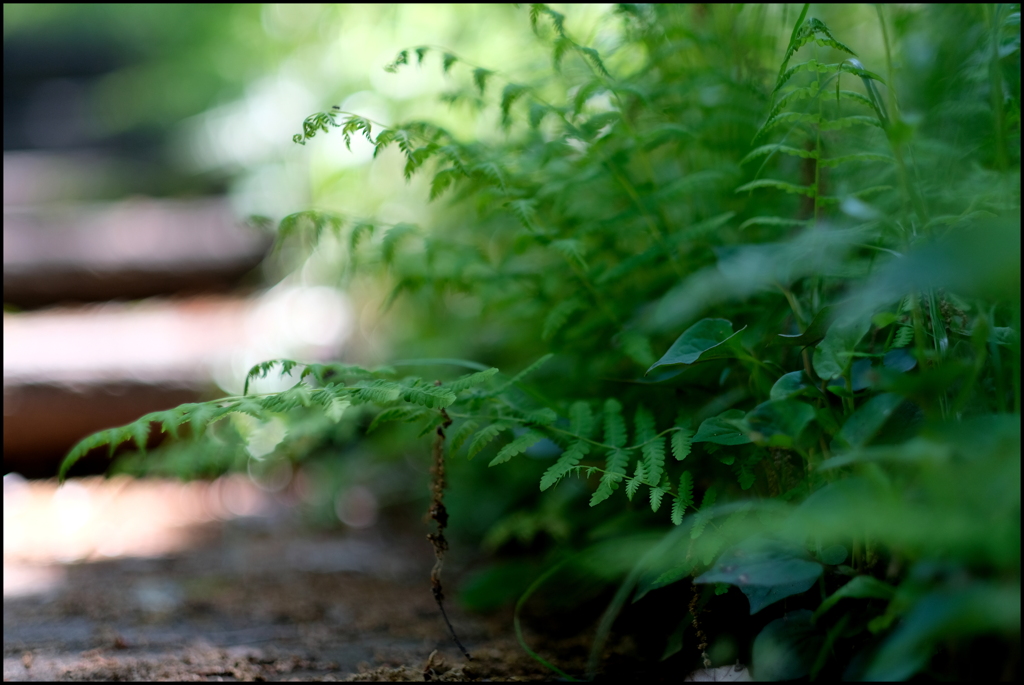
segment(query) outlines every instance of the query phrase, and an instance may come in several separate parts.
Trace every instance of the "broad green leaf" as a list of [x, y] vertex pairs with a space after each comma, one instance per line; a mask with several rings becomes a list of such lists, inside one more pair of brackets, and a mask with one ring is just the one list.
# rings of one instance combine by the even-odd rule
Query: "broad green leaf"
[[691, 442], [709, 442], [724, 445], [737, 445], [750, 443], [751, 441], [746, 432], [737, 427], [734, 422], [744, 420], [744, 411], [732, 409], [717, 416], [704, 420]]
[[695, 579], [694, 583], [708, 583], [725, 582], [739, 587], [749, 599], [751, 614], [755, 614], [767, 606], [787, 597], [804, 592], [810, 588], [822, 574], [823, 568], [819, 563], [813, 560], [798, 546], [760, 536], [755, 536], [725, 551], [710, 570]]
[[988, 633], [1019, 634], [1021, 600], [1019, 583], [997, 585], [974, 582], [964, 588], [943, 589], [929, 594], [917, 602], [875, 654], [862, 679], [870, 681], [892, 681], [905, 680], [926, 666], [939, 644], [956, 637], [967, 638]]
[[832, 444], [834, 450], [857, 448], [867, 445], [904, 401], [899, 395], [884, 393], [872, 398], [858, 409], [847, 419], [839, 433], [835, 437]]
[[815, 417], [814, 409], [806, 403], [790, 399], [772, 400], [759, 405], [746, 415], [745, 419], [752, 432], [750, 436], [760, 444], [765, 441], [772, 446], [791, 447], [803, 430]]
[[754, 640], [752, 654], [752, 672], [755, 679], [761, 681], [779, 681], [794, 680], [808, 675], [822, 646], [825, 636], [813, 623], [812, 614], [809, 610], [797, 610], [771, 622], [762, 630]]
[[770, 400], [784, 400], [802, 394], [811, 387], [806, 378], [805, 372], [801, 371], [795, 371], [782, 375], [771, 388], [770, 395]]
[[895, 588], [871, 576], [861, 575], [855, 577], [845, 585], [840, 588], [822, 602], [814, 613], [815, 620], [844, 598], [855, 598], [860, 599], [873, 598], [891, 600], [895, 593]]
[[654, 369], [662, 366], [687, 365], [714, 359], [736, 357], [740, 333], [746, 328], [734, 332], [732, 323], [724, 319], [703, 319], [690, 327], [677, 339], [661, 359], [656, 362], [646, 371], [645, 376]]
[[823, 340], [815, 349], [813, 357], [813, 367], [818, 376], [824, 379], [831, 379], [844, 374], [850, 363], [854, 351], [857, 345], [870, 328], [871, 323], [869, 316], [856, 316], [844, 315], [837, 319], [829, 328]]
[[806, 347], [814, 344], [824, 338], [834, 315], [834, 308], [830, 306], [825, 306], [817, 312], [802, 334], [794, 335], [779, 334], [774, 342], [777, 345], [788, 345]]

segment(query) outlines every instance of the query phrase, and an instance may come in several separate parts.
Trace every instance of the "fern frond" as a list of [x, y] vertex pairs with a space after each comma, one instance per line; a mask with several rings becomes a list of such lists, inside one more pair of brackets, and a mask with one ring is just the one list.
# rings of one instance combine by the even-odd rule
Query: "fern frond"
[[850, 127], [856, 125], [866, 125], [881, 128], [882, 124], [877, 117], [862, 115], [853, 115], [829, 120], [822, 120], [819, 125], [822, 131], [832, 131]]
[[453, 393], [459, 393], [482, 384], [492, 377], [498, 372], [498, 368], [489, 368], [489, 369], [464, 376], [454, 381], [444, 384], [442, 387]]
[[391, 421], [397, 421], [408, 422], [417, 420], [428, 414], [427, 410], [415, 407], [403, 406], [398, 406], [385, 409], [377, 414], [367, 429], [367, 434], [371, 433], [384, 423]]
[[830, 168], [851, 162], [862, 161], [877, 161], [889, 163], [894, 163], [894, 159], [886, 154], [866, 153], [857, 153], [834, 158], [820, 160], [819, 163], [822, 167]]
[[500, 394], [509, 388], [519, 383], [532, 373], [542, 366], [554, 356], [551, 352], [544, 355], [531, 364], [497, 389], [492, 394], [496, 395]]
[[650, 493], [650, 504], [653, 512], [657, 512], [659, 510], [665, 491], [659, 487], [651, 488]]
[[518, 437], [503, 447], [487, 466], [494, 466], [508, 461], [513, 457], [524, 452], [545, 437], [542, 433], [531, 431], [527, 431], [526, 433]]
[[661, 482], [664, 470], [665, 452], [664, 438], [657, 438], [656, 427], [653, 417], [645, 407], [641, 405], [637, 407], [635, 418], [636, 441], [642, 445], [641, 449], [643, 457], [642, 461], [644, 474], [646, 483], [654, 486]]
[[773, 179], [757, 179], [739, 187], [734, 191], [737, 193], [748, 191], [760, 188], [772, 188], [783, 191], [788, 193], [804, 195], [813, 198], [817, 192], [815, 186], [800, 186], [782, 181]]
[[457, 430], [452, 434], [448, 441], [449, 450], [451, 454], [455, 454], [462, 446], [469, 437], [478, 427], [477, 421], [467, 420], [461, 424]]
[[248, 395], [248, 388], [251, 381], [265, 378], [275, 366], [280, 365], [281, 369], [280, 375], [283, 376], [288, 374], [298, 363], [292, 360], [281, 359], [279, 360], [271, 360], [262, 362], [252, 367], [247, 374], [244, 385], [243, 395]]
[[268, 411], [281, 413], [289, 411], [299, 406], [309, 407], [312, 402], [312, 390], [306, 383], [299, 381], [296, 385], [287, 390], [264, 397], [259, 404], [260, 408]]
[[644, 466], [642, 461], [637, 461], [635, 469], [635, 473], [633, 477], [627, 479], [625, 491], [626, 490], [627, 500], [632, 501], [633, 497], [641, 485], [647, 481]]
[[197, 437], [201, 436], [205, 431], [207, 426], [222, 415], [220, 408], [217, 402], [207, 402], [188, 405], [184, 405], [186, 414], [192, 430], [192, 434]]
[[696, 518], [691, 529], [691, 539], [698, 539], [711, 519], [711, 511], [716, 499], [716, 491], [713, 485], [706, 490], [700, 507], [697, 513]]
[[[671, 509], [671, 520], [674, 525], [681, 525], [685, 512], [685, 508], [678, 499], [674, 500], [673, 501]], [[652, 491], [653, 496], [654, 491]]]
[[693, 482], [691, 472], [685, 471], [680, 478], [678, 496], [676, 499], [684, 511], [693, 505]]
[[540, 490], [544, 491], [554, 485], [577, 466], [580, 460], [589, 453], [590, 447], [586, 442], [579, 440], [566, 449], [554, 464], [547, 469], [540, 480]]
[[897, 332], [894, 337], [891, 345], [891, 349], [904, 348], [912, 342], [914, 334], [914, 329], [910, 326], [902, 326]]
[[585, 438], [589, 438], [593, 432], [594, 426], [594, 417], [589, 403], [582, 401], [576, 401], [570, 408], [570, 431], [576, 435]]
[[402, 396], [405, 401], [421, 405], [433, 409], [440, 409], [448, 406], [455, 402], [457, 398], [454, 392], [442, 386], [426, 385], [417, 385], [413, 387], [406, 388]]
[[523, 419], [526, 424], [531, 425], [548, 426], [553, 424], [557, 421], [558, 417], [557, 413], [551, 409], [547, 407], [535, 410], [523, 414]]
[[739, 229], [742, 230], [750, 226], [760, 225], [771, 226], [799, 226], [808, 224], [807, 220], [780, 217], [766, 216], [762, 216], [749, 219], [740, 224]]
[[406, 388], [395, 382], [381, 379], [372, 381], [368, 384], [358, 385], [352, 398], [360, 402], [382, 404], [395, 401], [401, 397]]
[[440, 170], [436, 172], [431, 182], [431, 187], [429, 197], [431, 201], [436, 199], [442, 195], [454, 182], [460, 174], [458, 169], [452, 167]]
[[585, 271], [588, 267], [583, 252], [582, 244], [579, 240], [573, 239], [555, 240], [549, 245], [554, 249], [560, 253], [567, 261]]
[[605, 472], [602, 476], [598, 487], [592, 496], [590, 502], [591, 507], [609, 498], [614, 490], [618, 488], [618, 483], [624, 478], [629, 459], [629, 453], [621, 449], [611, 449], [607, 455]]
[[580, 298], [569, 298], [560, 302], [550, 310], [544, 322], [541, 338], [546, 341], [554, 337], [574, 313], [586, 309], [585, 303]]
[[468, 448], [468, 458], [471, 459], [485, 447], [501, 432], [508, 429], [509, 425], [504, 422], [496, 422], [485, 427], [478, 432], [473, 439]]
[[632, 360], [645, 369], [649, 368], [656, 360], [649, 338], [635, 330], [628, 330], [623, 332], [620, 336], [623, 352]]
[[483, 95], [485, 91], [488, 79], [493, 75], [493, 71], [480, 67], [473, 70], [473, 80], [479, 91], [480, 95]]
[[627, 432], [623, 416], [621, 415], [622, 406], [618, 401], [613, 398], [609, 398], [604, 405], [604, 415], [605, 443], [617, 448], [622, 447], [627, 443]]
[[761, 156], [777, 153], [785, 154], [802, 158], [813, 159], [817, 158], [817, 153], [813, 150], [807, 150], [781, 144], [767, 144], [758, 147], [749, 153], [741, 160], [740, 164], [744, 164], [751, 160]]
[[691, 450], [693, 433], [692, 429], [685, 427], [679, 427], [676, 431], [672, 433], [671, 440], [671, 445], [673, 456], [677, 461], [681, 461], [687, 457]]

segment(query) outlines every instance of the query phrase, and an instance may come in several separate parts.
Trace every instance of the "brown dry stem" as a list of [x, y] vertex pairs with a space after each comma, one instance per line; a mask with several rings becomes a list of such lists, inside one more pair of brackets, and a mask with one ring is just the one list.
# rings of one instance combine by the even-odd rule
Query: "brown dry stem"
[[448, 542], [443, 534], [448, 522], [448, 514], [443, 501], [444, 491], [446, 485], [445, 476], [444, 451], [445, 429], [453, 423], [445, 410], [441, 408], [442, 424], [437, 427], [432, 449], [431, 488], [432, 496], [428, 516], [437, 523], [437, 533], [428, 533], [427, 537], [433, 546], [436, 560], [430, 575], [432, 591], [453, 640], [465, 657], [471, 660], [471, 656], [459, 640], [445, 611], [443, 603], [444, 597], [441, 579], [444, 555], [448, 548]]

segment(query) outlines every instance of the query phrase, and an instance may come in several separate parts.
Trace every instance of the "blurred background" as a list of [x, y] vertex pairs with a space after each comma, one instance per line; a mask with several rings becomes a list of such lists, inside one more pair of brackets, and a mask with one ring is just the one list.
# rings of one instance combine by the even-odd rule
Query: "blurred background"
[[[270, 512], [300, 503], [318, 524], [363, 529], [376, 523], [381, 497], [417, 502], [426, 496], [424, 455], [397, 454], [386, 478], [363, 451], [344, 462], [329, 458], [300, 473], [281, 463], [263, 468], [257, 458], [272, 450], [284, 427], [229, 426], [219, 471], [235, 466], [243, 475], [188, 487], [87, 480], [55, 492], [55, 483], [25, 480], [52, 477], [70, 446], [94, 431], [130, 421], [144, 413], [240, 390], [249, 367], [272, 357], [380, 363], [389, 357], [388, 334], [378, 323], [382, 292], [345, 292], [328, 245], [312, 257], [293, 248], [267, 259], [277, 221], [289, 213], [314, 208], [389, 221], [422, 221], [431, 210], [420, 178], [406, 184], [398, 154], [371, 160], [372, 147], [358, 139], [349, 152], [339, 135], [302, 148], [291, 141], [306, 115], [337, 105], [385, 124], [407, 117], [439, 119], [449, 125], [488, 126], [437, 101], [445, 79], [437, 67], [387, 74], [382, 67], [410, 43], [442, 45], [473, 61], [513, 53], [531, 59], [528, 22], [507, 22], [514, 8], [372, 5], [4, 5], [4, 392], [5, 594], [30, 591], [50, 577], [37, 564], [116, 556], [164, 554], [182, 544], [181, 525]], [[219, 472], [193, 474], [188, 453], [170, 453], [164, 474], [216, 477]], [[104, 449], [76, 465], [74, 476], [102, 473], [110, 463]], [[20, 573], [10, 558], [33, 564]], [[601, 14], [597, 8], [581, 8], [581, 16]], [[290, 383], [264, 381], [266, 391]], [[135, 474], [150, 466], [136, 460]]]
[[[420, 44], [450, 50], [466, 63], [537, 73], [551, 69], [548, 49], [534, 38], [522, 9], [500, 6], [318, 5], [7, 5], [4, 9], [4, 387], [5, 594], [39, 593], [60, 579], [59, 565], [70, 561], [165, 554], [188, 543], [184, 526], [299, 508], [308, 524], [356, 531], [372, 527], [389, 507], [426, 506], [427, 447], [408, 430], [391, 430], [371, 444], [354, 442], [350, 427], [327, 429], [321, 416], [289, 418], [289, 425], [257, 426], [241, 417], [229, 421], [198, 449], [165, 444], [158, 456], [140, 457], [119, 449], [114, 472], [206, 479], [191, 485], [95, 478], [111, 466], [107, 449], [95, 450], [70, 472], [80, 480], [58, 490], [52, 479], [64, 455], [81, 437], [181, 403], [240, 393], [248, 368], [266, 359], [342, 360], [370, 366], [393, 360], [402, 340], [417, 338], [399, 316], [381, 317], [387, 290], [379, 281], [345, 281], [337, 243], [325, 239], [313, 253], [295, 244], [270, 254], [278, 220], [291, 213], [312, 208], [383, 222], [429, 225], [447, 210], [429, 202], [429, 178], [403, 179], [404, 158], [394, 149], [373, 159], [371, 144], [357, 137], [348, 151], [340, 134], [303, 147], [291, 141], [306, 116], [335, 106], [385, 125], [408, 119], [425, 119], [488, 141], [500, 136], [499, 115], [479, 102], [452, 104], [438, 94], [472, 87], [468, 72], [445, 74], [435, 52], [422, 67], [385, 72], [399, 50]], [[457, 488], [449, 503], [464, 531], [478, 541], [523, 490], [533, 491], [543, 463], [535, 468], [482, 476], [506, 481], [486, 499]], [[614, 39], [619, 26], [601, 5], [567, 9], [579, 34], [596, 43]], [[296, 462], [262, 460], [287, 433], [298, 438]], [[465, 297], [449, 303], [463, 318], [479, 315], [479, 303]], [[294, 380], [263, 380], [257, 390], [281, 390]], [[537, 517], [542, 529], [553, 510], [549, 507]], [[419, 350], [431, 350], [431, 340], [415, 339]]]

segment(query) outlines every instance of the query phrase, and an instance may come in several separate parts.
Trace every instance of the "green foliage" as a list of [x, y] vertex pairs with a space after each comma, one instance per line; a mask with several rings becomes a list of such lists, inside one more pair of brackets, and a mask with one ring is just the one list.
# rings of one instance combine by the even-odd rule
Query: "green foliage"
[[[1019, 170], [1019, 30], [1002, 9], [877, 7], [880, 52], [854, 57], [842, 24], [801, 15], [792, 26], [766, 6], [622, 6], [620, 46], [601, 50], [574, 39], [571, 19], [543, 5], [532, 5], [528, 19], [557, 70], [512, 76], [441, 51], [441, 70], [466, 86], [448, 101], [492, 107], [503, 130], [498, 138], [466, 141], [467, 134], [416, 121], [385, 128], [355, 114], [318, 113], [305, 120], [299, 143], [335, 128], [402, 153], [406, 178], [423, 173], [448, 219], [421, 226], [301, 214], [282, 221], [279, 238], [347, 244], [338, 267], [343, 279], [368, 278], [384, 284], [412, 333], [396, 345], [411, 352], [430, 341], [450, 354], [522, 371], [509, 377], [492, 368], [444, 383], [340, 364], [302, 366], [298, 384], [281, 393], [228, 398], [160, 413], [86, 439], [67, 457], [64, 470], [92, 448], [132, 441], [143, 447], [152, 422], [170, 434], [187, 424], [193, 434], [239, 411], [264, 422], [284, 411], [319, 411], [344, 424], [360, 405], [376, 405], [371, 430], [389, 421], [424, 422], [428, 431], [451, 418], [450, 458], [488, 453], [490, 465], [516, 474], [534, 459], [550, 459], [538, 483], [545, 499], [571, 488], [565, 476], [578, 475], [593, 492], [576, 525], [597, 528], [594, 517], [647, 509], [642, 494], [669, 532], [632, 563], [598, 632], [597, 653], [622, 602], [683, 580], [738, 586], [755, 613], [789, 597], [808, 607], [768, 623], [751, 645], [757, 677], [907, 677], [928, 670], [937, 645], [989, 633], [1011, 641], [1019, 630], [1020, 195]], [[895, 75], [890, 29], [904, 36], [935, 36], [944, 67], [937, 73]], [[441, 305], [450, 294], [469, 294], [480, 302], [480, 316], [460, 317]], [[297, 362], [283, 360], [255, 366], [250, 379], [300, 370]], [[403, 50], [388, 69], [406, 69], [412, 53]], [[528, 512], [500, 530], [527, 530]], [[417, 63], [435, 48], [417, 48]]]

